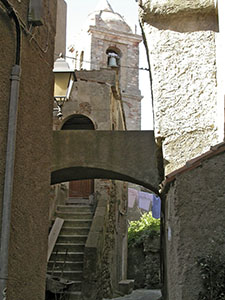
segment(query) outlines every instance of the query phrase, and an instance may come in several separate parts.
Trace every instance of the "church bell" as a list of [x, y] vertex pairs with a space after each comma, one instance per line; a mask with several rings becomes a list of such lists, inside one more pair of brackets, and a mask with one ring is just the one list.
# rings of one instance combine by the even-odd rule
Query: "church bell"
[[116, 57], [112, 56], [109, 57], [109, 61], [108, 65], [111, 67], [118, 67], [116, 59]]

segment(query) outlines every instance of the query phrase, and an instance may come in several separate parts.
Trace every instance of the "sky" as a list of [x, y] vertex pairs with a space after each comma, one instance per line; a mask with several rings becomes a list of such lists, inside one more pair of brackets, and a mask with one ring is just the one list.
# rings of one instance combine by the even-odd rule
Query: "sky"
[[[65, 0], [67, 4], [67, 47], [73, 44], [76, 44], [76, 37], [79, 33], [82, 28], [89, 13], [93, 11], [97, 5], [100, 0]], [[141, 94], [145, 97], [142, 100], [142, 124], [141, 126], [142, 130], [152, 130], [153, 128], [151, 103], [149, 74], [148, 71], [140, 71], [139, 76], [139, 89], [141, 90]], [[133, 31], [133, 33], [135, 29], [135, 25], [137, 25], [137, 33], [140, 34], [141, 33], [140, 28], [138, 22], [138, 5], [135, 0], [108, 0], [114, 11], [121, 14], [124, 18]], [[140, 45], [140, 62], [139, 66], [142, 68], [148, 68], [145, 51], [145, 50], [142, 42]]]

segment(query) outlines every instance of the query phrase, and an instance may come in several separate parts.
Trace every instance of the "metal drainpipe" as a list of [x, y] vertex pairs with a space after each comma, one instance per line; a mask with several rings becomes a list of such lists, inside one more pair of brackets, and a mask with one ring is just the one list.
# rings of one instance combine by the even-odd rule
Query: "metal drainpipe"
[[5, 175], [3, 196], [2, 213], [1, 236], [0, 265], [0, 300], [6, 300], [6, 291], [8, 276], [8, 252], [10, 235], [11, 213], [11, 206], [13, 190], [14, 169], [15, 155], [16, 138], [17, 120], [18, 102], [19, 94], [19, 85], [21, 69], [20, 64], [20, 57], [21, 35], [20, 25], [17, 17], [12, 7], [7, 0], [1, 0], [5, 7], [10, 17], [12, 17], [15, 23], [16, 29], [16, 60], [15, 64], [12, 69], [11, 76], [11, 81], [9, 109], [8, 124], [7, 147], [6, 152]]

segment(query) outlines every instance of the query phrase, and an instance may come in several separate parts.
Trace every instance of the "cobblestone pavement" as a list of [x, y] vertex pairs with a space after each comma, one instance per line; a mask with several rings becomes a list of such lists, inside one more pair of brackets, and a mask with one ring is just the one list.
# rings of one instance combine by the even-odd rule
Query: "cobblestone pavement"
[[[135, 290], [130, 294], [123, 297], [115, 298], [110, 300], [158, 300], [161, 296], [161, 294], [160, 290], [153, 290], [141, 289], [137, 289], [139, 290]], [[104, 300], [108, 300], [110, 299], [102, 299]]]

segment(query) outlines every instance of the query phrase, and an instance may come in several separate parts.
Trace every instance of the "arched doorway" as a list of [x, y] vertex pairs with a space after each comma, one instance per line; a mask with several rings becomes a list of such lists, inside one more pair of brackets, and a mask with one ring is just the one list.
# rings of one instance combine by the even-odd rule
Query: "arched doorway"
[[[89, 199], [90, 195], [94, 194], [94, 182], [93, 178], [88, 180], [80, 180], [70, 181], [69, 184], [69, 197], [68, 202], [72, 202], [76, 200], [77, 199]], [[61, 129], [62, 130], [94, 130], [95, 128], [93, 122], [87, 117], [83, 115], [79, 114], [71, 116], [69, 119], [66, 120]]]
[[95, 128], [93, 122], [87, 117], [83, 115], [79, 114], [71, 116], [70, 116], [63, 125], [61, 129], [62, 130], [94, 130]]

